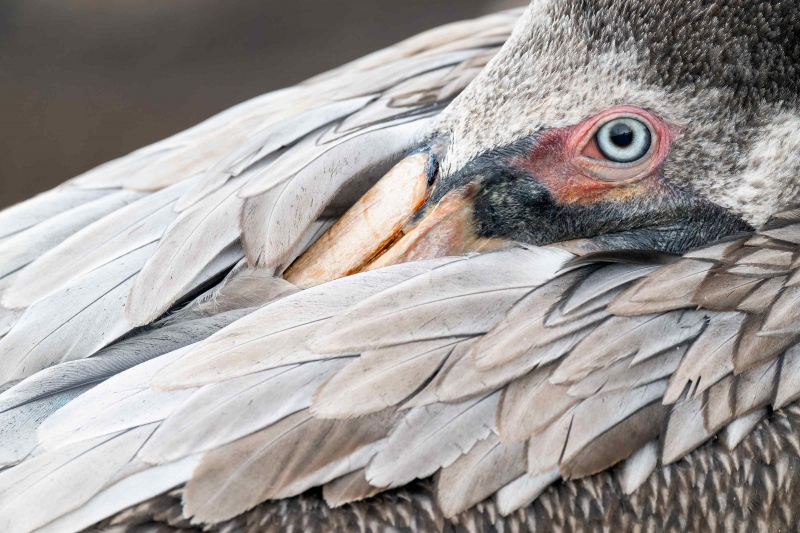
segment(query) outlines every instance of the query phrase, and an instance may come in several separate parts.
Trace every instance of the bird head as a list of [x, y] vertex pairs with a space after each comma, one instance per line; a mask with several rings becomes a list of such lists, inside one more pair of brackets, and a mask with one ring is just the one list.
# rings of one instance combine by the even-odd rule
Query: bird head
[[[441, 113], [424, 143], [347, 214], [287, 272], [289, 279], [307, 285], [356, 271], [411, 260], [488, 250], [516, 242], [538, 245], [557, 244], [577, 253], [606, 249], [646, 249], [679, 252], [761, 224], [776, 210], [800, 197], [800, 48], [795, 40], [800, 31], [800, 9], [791, 1], [534, 0], [518, 23], [510, 39], [477, 79]], [[347, 258], [347, 265], [331, 268], [331, 253]]]

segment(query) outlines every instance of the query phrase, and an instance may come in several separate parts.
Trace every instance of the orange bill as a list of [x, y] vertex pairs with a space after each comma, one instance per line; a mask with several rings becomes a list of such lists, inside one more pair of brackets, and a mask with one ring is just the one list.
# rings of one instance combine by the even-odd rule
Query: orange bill
[[358, 272], [404, 262], [494, 249], [506, 244], [505, 240], [478, 237], [475, 232], [472, 203], [475, 183], [451, 191], [434, 206], [424, 208], [427, 212], [415, 217], [416, 213], [425, 203], [431, 192], [428, 173], [429, 153], [418, 152], [408, 156], [388, 173], [361, 198], [321, 237], [286, 270], [284, 278], [297, 285], [309, 287]]
[[299, 286], [311, 286], [352, 274], [360, 270], [397, 238], [402, 229], [430, 195], [430, 188], [428, 184], [427, 165], [431, 154], [419, 152], [407, 157], [395, 166], [346, 212], [338, 221], [290, 266], [284, 274], [285, 279]]

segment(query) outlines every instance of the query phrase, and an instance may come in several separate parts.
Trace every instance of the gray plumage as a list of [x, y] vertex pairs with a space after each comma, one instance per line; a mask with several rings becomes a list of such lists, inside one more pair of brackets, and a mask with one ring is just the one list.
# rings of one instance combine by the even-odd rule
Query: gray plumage
[[[217, 530], [384, 530], [719, 530], [785, 528], [796, 522], [798, 441], [798, 307], [800, 215], [791, 205], [800, 197], [800, 122], [796, 40], [800, 11], [792, 2], [535, 0], [529, 7], [433, 30], [296, 86], [253, 99], [188, 130], [79, 176], [60, 188], [0, 214], [0, 375], [9, 387], [0, 397], [0, 461], [13, 467], [0, 471], [0, 528], [13, 532], [190, 528]], [[298, 288], [278, 277], [357, 200], [405, 153], [418, 146], [416, 178], [427, 190], [402, 230], [343, 278]], [[641, 118], [653, 148], [631, 164], [609, 165], [597, 137], [576, 138], [619, 113]]]

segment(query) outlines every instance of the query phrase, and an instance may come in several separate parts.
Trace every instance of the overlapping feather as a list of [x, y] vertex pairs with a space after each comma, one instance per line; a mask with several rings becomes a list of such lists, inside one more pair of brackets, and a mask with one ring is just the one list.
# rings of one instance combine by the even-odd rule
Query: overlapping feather
[[[4, 464], [21, 463], [0, 473], [0, 530], [75, 531], [185, 482], [185, 513], [202, 522], [220, 522], [269, 499], [284, 498], [318, 485], [333, 506], [434, 474], [438, 504], [449, 517], [493, 495], [504, 514], [531, 503], [551, 482], [588, 475], [616, 466], [622, 490], [633, 493], [657, 466], [676, 461], [722, 430], [726, 444], [733, 447], [769, 412], [799, 398], [796, 257], [800, 226], [792, 215], [779, 216], [754, 238], [742, 237], [697, 250], [676, 261], [641, 253], [584, 259], [560, 272], [570, 254], [551, 248], [514, 248], [475, 257], [407, 264], [369, 272], [300, 291], [269, 279], [297, 255], [324, 224], [418, 138], [421, 126], [475, 76], [507, 34], [515, 15], [499, 15], [429, 33], [293, 88], [254, 99], [196, 127], [76, 178], [69, 184], [0, 214], [4, 302], [20, 311], [0, 310], [1, 377], [6, 381], [28, 378], [0, 394], [0, 420], [7, 435], [0, 458]], [[237, 263], [224, 282], [156, 329], [116, 341], [216, 282]], [[56, 502], [42, 513], [37, 503], [44, 496]], [[22, 249], [22, 238], [35, 237], [35, 248]]]

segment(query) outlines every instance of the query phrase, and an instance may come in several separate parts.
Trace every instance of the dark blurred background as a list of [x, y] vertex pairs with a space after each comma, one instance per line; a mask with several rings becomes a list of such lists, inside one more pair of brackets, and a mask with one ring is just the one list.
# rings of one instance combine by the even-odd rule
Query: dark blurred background
[[287, 86], [437, 25], [527, 3], [525, 0], [60, 0], [0, 0], [0, 207], [7, 206], [48, 188], [103, 162], [180, 131], [236, 103], [271, 90]]

